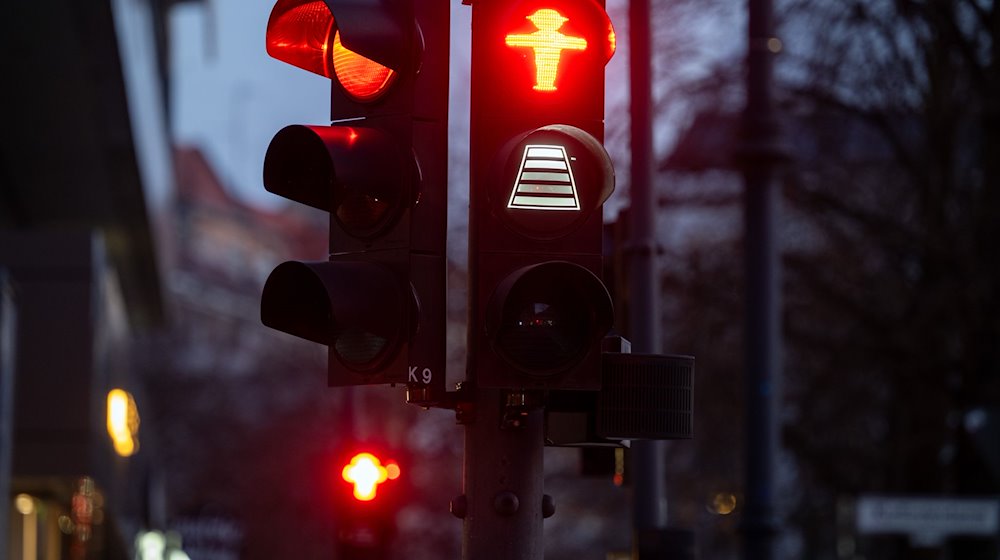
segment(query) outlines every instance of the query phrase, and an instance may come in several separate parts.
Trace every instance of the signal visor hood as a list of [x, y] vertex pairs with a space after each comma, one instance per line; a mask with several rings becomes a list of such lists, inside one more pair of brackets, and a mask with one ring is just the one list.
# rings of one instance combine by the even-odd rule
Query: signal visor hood
[[339, 42], [349, 51], [396, 72], [401, 71], [415, 50], [411, 8], [407, 2], [395, 0], [278, 0], [271, 12], [266, 31], [266, 47], [269, 55], [289, 64], [331, 79], [335, 77], [333, 58], [335, 38], [339, 30]]

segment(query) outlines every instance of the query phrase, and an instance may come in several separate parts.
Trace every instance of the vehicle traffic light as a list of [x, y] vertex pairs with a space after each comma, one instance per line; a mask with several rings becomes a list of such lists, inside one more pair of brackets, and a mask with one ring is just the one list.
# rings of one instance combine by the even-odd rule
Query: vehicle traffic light
[[330, 386], [394, 383], [408, 383], [414, 402], [431, 401], [443, 393], [445, 350], [445, 250], [447, 203], [447, 126], [449, 11], [447, 3], [418, 0], [279, 0], [272, 10], [266, 33], [267, 51], [274, 58], [331, 79], [331, 126], [289, 125], [274, 136], [264, 160], [263, 181], [267, 191], [330, 213], [330, 258], [323, 262], [284, 262], [268, 278], [262, 294], [261, 314], [264, 325], [328, 346]]
[[470, 372], [479, 387], [600, 390], [600, 341], [612, 325], [612, 301], [600, 278], [602, 255], [602, 206], [615, 187], [613, 166], [601, 143], [604, 129], [604, 68], [615, 49], [615, 33], [602, 3], [594, 0], [478, 0], [473, 3], [470, 180], [470, 269], [471, 273], [469, 355]]

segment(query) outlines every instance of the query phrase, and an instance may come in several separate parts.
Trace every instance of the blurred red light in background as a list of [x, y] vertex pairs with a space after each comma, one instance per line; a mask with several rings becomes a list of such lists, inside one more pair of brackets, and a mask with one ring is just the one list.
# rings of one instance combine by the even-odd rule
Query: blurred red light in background
[[371, 453], [364, 452], [354, 455], [348, 464], [344, 466], [341, 474], [343, 479], [354, 486], [353, 495], [358, 501], [371, 501], [376, 497], [378, 485], [383, 483], [387, 480], [394, 480], [400, 476], [399, 465], [390, 460], [383, 466], [378, 458]]

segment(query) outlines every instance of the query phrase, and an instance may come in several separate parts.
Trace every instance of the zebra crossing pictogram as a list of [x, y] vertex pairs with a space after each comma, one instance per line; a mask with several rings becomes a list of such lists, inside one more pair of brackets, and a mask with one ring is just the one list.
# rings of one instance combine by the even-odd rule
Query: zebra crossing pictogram
[[580, 211], [580, 205], [577, 189], [569, 158], [564, 147], [557, 145], [526, 145], [519, 170], [513, 186], [507, 207], [511, 209], [563, 210]]

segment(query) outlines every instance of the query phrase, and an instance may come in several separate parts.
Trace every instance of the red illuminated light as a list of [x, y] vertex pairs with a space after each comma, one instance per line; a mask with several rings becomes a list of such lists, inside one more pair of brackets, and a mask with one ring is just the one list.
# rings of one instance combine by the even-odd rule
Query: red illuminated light
[[[512, 31], [505, 36], [505, 45], [514, 48], [531, 49], [531, 58], [535, 68], [535, 81], [533, 89], [537, 91], [552, 92], [556, 91], [560, 68], [564, 54], [584, 51], [592, 47], [598, 50], [599, 56], [603, 55], [603, 63], [608, 63], [616, 49], [616, 34], [613, 26], [605, 11], [595, 4], [590, 12], [572, 12], [571, 16], [552, 8], [538, 8], [523, 18], [530, 22], [533, 29], [524, 30], [520, 21], [516, 23], [518, 31]], [[595, 45], [589, 44], [588, 37]], [[567, 27], [577, 31], [567, 31]], [[576, 36], [577, 32], [585, 36]]]
[[348, 94], [359, 101], [371, 101], [379, 97], [387, 88], [396, 74], [393, 70], [352, 51], [342, 45], [339, 30], [334, 34], [332, 54], [334, 72], [339, 82]]
[[586, 39], [563, 34], [560, 29], [569, 20], [556, 10], [543, 8], [526, 17], [537, 30], [530, 33], [513, 33], [506, 36], [505, 41], [508, 46], [518, 48], [528, 48], [533, 49], [536, 77], [534, 89], [540, 91], [556, 91], [555, 83], [563, 50], [584, 51], [587, 47]]
[[376, 497], [378, 485], [383, 483], [387, 480], [394, 480], [400, 476], [400, 470], [398, 465], [391, 461], [383, 466], [378, 458], [369, 453], [358, 453], [351, 460], [349, 464], [344, 466], [342, 473], [342, 479], [354, 485], [353, 496], [360, 501], [371, 501]]
[[336, 78], [347, 93], [357, 101], [366, 102], [375, 100], [388, 88], [396, 74], [393, 70], [344, 47], [333, 16], [323, 0], [279, 0], [272, 11], [266, 31], [266, 46], [268, 54], [274, 58], [316, 74], [332, 79]]

